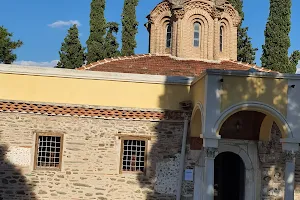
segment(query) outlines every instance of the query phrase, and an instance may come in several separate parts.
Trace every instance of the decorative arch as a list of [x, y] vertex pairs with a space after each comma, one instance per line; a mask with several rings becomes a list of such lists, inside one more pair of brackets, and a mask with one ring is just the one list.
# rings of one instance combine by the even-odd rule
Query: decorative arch
[[233, 23], [233, 26], [237, 27], [240, 23], [241, 22], [241, 18], [237, 10], [235, 10], [233, 6], [229, 4], [227, 4], [225, 8], [225, 13], [229, 16]]
[[195, 106], [192, 113], [191, 120], [191, 126], [190, 124], [191, 130], [191, 137], [199, 137], [200, 139], [200, 134], [204, 132], [204, 108], [203, 106], [199, 101]]
[[159, 18], [155, 24], [156, 30], [156, 45], [155, 45], [157, 49], [156, 50], [160, 53], [166, 53], [166, 34], [167, 30], [166, 28], [168, 24], [170, 24], [172, 28], [171, 19], [171, 17], [167, 15], [162, 15], [161, 18]]
[[163, 53], [165, 53], [165, 43], [166, 43], [165, 39], [166, 39], [164, 34], [165, 32], [166, 21], [170, 21], [172, 15], [170, 6], [168, 2], [164, 1], [164, 2], [159, 3], [151, 12], [149, 19], [151, 23], [150, 38], [150, 52]]
[[[223, 28], [223, 49], [221, 52], [219, 48], [220, 54], [221, 59], [222, 57], [226, 58], [230, 57], [231, 47], [231, 42], [233, 38], [232, 37], [232, 28], [233, 28], [231, 19], [227, 17], [230, 17], [226, 15], [229, 15], [225, 13], [225, 14], [221, 15], [223, 16], [219, 22], [219, 33], [220, 35], [220, 30], [222, 26]], [[220, 39], [218, 42], [219, 46], [220, 44]]]
[[[266, 104], [264, 104], [260, 102], [247, 102], [243, 103], [240, 103], [232, 106], [225, 110], [221, 115], [216, 122], [214, 126], [213, 131], [217, 135], [219, 135], [219, 132], [224, 122], [231, 116], [236, 113], [240, 111], [255, 111], [263, 113], [268, 117], [266, 121], [264, 122], [263, 120], [263, 124], [268, 125], [266, 124], [270, 124], [270, 120], [276, 123], [278, 126], [282, 134], [282, 138], [293, 138], [293, 135], [289, 125], [288, 124], [284, 116], [278, 111], [274, 108]], [[265, 138], [269, 138], [269, 136], [264, 134], [265, 135], [259, 136]]]
[[245, 167], [245, 187], [244, 191], [245, 196], [245, 200], [251, 200], [255, 199], [255, 195], [253, 194], [256, 194], [255, 187], [255, 172], [253, 164], [247, 152], [239, 146], [229, 145], [228, 145], [225, 144], [218, 148], [218, 155], [222, 153], [230, 152], [235, 154], [239, 156], [243, 162]]
[[[182, 37], [182, 44], [186, 44], [185, 45], [181, 47], [183, 48], [183, 52], [185, 53], [184, 57], [200, 58], [205, 59], [212, 59], [213, 57], [213, 35], [208, 33], [212, 33], [214, 29], [214, 21], [211, 16], [207, 11], [203, 10], [200, 8], [193, 8], [195, 9], [188, 10], [185, 14], [184, 18], [183, 19], [183, 30], [186, 30], [184, 35]], [[196, 47], [194, 47], [193, 42], [193, 38], [194, 26], [193, 26], [196, 21], [200, 22], [201, 28], [201, 35], [200, 48]]]

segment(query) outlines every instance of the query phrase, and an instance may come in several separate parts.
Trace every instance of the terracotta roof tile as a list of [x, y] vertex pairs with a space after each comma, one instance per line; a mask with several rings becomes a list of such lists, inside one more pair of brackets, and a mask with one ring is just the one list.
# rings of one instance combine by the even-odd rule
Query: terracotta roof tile
[[140, 55], [136, 55], [127, 57], [122, 57], [106, 59], [78, 68], [78, 70], [88, 70], [93, 71], [114, 72], [126, 73], [145, 74], [157, 75], [180, 76], [197, 76], [204, 72], [207, 69], [232, 70], [242, 70], [246, 71], [252, 69], [262, 72], [271, 72], [271, 70], [266, 69], [253, 65], [230, 60], [222, 61], [209, 61], [199, 60], [183, 59], [175, 57], [168, 55], [163, 55], [144, 54]]

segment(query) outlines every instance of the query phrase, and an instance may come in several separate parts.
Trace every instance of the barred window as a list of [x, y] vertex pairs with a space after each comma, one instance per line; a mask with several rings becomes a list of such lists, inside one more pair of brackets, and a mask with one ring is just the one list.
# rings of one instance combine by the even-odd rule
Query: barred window
[[51, 133], [47, 134], [43, 133], [39, 133], [37, 134], [36, 143], [35, 166], [35, 169], [43, 168], [52, 169], [60, 169], [61, 167], [62, 149], [63, 135], [61, 134], [55, 134]]
[[145, 172], [146, 158], [146, 151], [147, 141], [143, 140], [129, 140], [126, 139], [122, 140], [122, 171], [125, 172]]

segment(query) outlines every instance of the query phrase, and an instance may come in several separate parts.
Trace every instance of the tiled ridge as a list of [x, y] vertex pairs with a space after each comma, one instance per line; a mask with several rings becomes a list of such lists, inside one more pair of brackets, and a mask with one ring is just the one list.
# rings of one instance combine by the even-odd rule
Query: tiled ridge
[[120, 119], [143, 120], [183, 120], [186, 112], [180, 111], [173, 111], [169, 110], [163, 111], [155, 111], [133, 110], [114, 109], [102, 108], [89, 108], [74, 106], [47, 105], [41, 104], [30, 103], [8, 102], [0, 102], [0, 112], [7, 112], [24, 113], [37, 114], [51, 116], [68, 116], [89, 117], [93, 118], [116, 119]]
[[257, 66], [256, 64], [251, 64], [238, 61], [231, 60], [227, 61], [230, 62], [244, 66], [255, 69], [256, 70], [262, 72], [276, 72], [269, 69]]
[[115, 61], [128, 60], [137, 59], [143, 57], [149, 57], [154, 56], [157, 54], [152, 54], [148, 53], [150, 54], [138, 54], [130, 56], [124, 56], [118, 57], [106, 58], [102, 60], [100, 60], [96, 62], [91, 63], [87, 65], [85, 65], [81, 67], [77, 68], [77, 70], [88, 70], [96, 66]]

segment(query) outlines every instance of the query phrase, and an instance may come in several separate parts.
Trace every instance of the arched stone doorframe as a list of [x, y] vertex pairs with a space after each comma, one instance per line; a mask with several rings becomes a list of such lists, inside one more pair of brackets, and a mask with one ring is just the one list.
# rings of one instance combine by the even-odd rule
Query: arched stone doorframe
[[255, 185], [255, 174], [256, 174], [254, 170], [253, 164], [249, 156], [241, 147], [234, 145], [235, 146], [231, 145], [225, 144], [219, 146], [218, 153], [216, 156], [217, 156], [222, 153], [229, 152], [233, 153], [239, 156], [242, 160], [245, 166], [245, 199], [243, 200], [255, 200], [257, 195], [257, 193]]
[[[260, 112], [266, 114], [267, 116], [271, 116], [278, 126], [281, 132], [281, 136], [282, 148], [287, 158], [285, 162], [285, 186], [284, 199], [294, 199], [295, 165], [296, 152], [299, 151], [299, 146], [300, 142], [299, 139], [294, 138], [293, 134], [289, 125], [284, 116], [277, 110], [271, 106], [267, 104], [260, 102], [250, 101], [252, 102], [243, 102], [232, 106], [227, 109], [221, 113], [220, 117], [217, 119], [215, 124], [212, 130], [213, 135], [211, 135], [217, 139], [213, 139], [216, 144], [218, 136], [220, 139], [219, 131], [223, 123], [232, 115], [240, 111], [247, 111], [247, 110]], [[212, 192], [210, 191], [207, 196], [209, 199], [213, 199]], [[212, 186], [212, 181], [208, 182], [206, 181], [205, 186]], [[209, 173], [204, 174], [208, 177], [214, 174], [210, 171], [210, 175]], [[209, 165], [205, 167], [214, 165], [212, 161], [210, 161]], [[205, 134], [203, 138], [205, 139]]]

